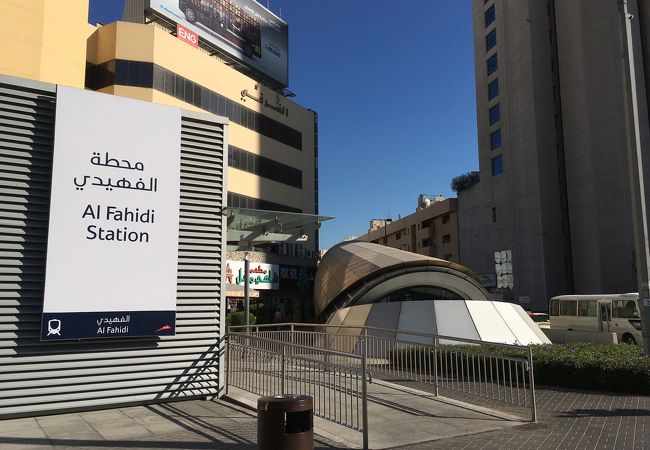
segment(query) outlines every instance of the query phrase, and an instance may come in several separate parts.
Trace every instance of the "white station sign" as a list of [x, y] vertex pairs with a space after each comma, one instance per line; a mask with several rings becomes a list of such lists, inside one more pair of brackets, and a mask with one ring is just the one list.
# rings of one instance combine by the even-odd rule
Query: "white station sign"
[[43, 340], [168, 335], [175, 333], [176, 279], [177, 275], [180, 183], [180, 129], [181, 115], [179, 109], [98, 93], [62, 87], [57, 90], [56, 120], [43, 318], [41, 336]]

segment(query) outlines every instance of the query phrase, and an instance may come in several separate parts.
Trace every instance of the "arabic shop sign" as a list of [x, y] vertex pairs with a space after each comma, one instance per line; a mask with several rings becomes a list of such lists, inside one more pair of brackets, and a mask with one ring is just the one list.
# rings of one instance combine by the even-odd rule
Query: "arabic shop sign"
[[226, 279], [228, 283], [239, 285], [244, 285], [246, 279], [248, 279], [249, 286], [257, 290], [279, 289], [279, 274], [278, 265], [272, 264], [250, 263], [249, 272], [247, 278], [244, 274], [245, 272], [244, 261], [228, 260], [226, 267]]
[[41, 338], [45, 340], [161, 335], [173, 335], [175, 330], [176, 280], [177, 271], [180, 185], [180, 110], [114, 96], [67, 88], [59, 86], [57, 91], [56, 120], [45, 288]]

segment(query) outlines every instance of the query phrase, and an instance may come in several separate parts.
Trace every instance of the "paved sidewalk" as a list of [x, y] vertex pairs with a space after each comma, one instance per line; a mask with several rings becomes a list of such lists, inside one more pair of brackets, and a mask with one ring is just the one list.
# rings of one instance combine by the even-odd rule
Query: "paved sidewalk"
[[[368, 385], [369, 444], [371, 449], [379, 450], [392, 448], [401, 445], [413, 445], [434, 440], [513, 427], [524, 423], [513, 417], [491, 410], [447, 399], [437, 398], [424, 392], [385, 382], [376, 381]], [[349, 448], [362, 448], [362, 433], [330, 421], [314, 417], [314, 429], [316, 433], [339, 445]], [[231, 387], [228, 395], [237, 401], [254, 408], [258, 397], [257, 395]]]
[[650, 396], [645, 396], [592, 392], [587, 392], [537, 387], [538, 424], [529, 424], [518, 427], [477, 434], [451, 439], [444, 439], [417, 445], [410, 445], [398, 448], [413, 450], [493, 449], [527, 449], [630, 450], [650, 449]]
[[[0, 421], [0, 449], [161, 449], [202, 449], [251, 450], [256, 449], [256, 416], [254, 411], [220, 400], [209, 401], [193, 400], [156, 405], [125, 408]], [[317, 436], [316, 449], [334, 449], [339, 448]]]
[[[252, 450], [256, 448], [256, 412], [220, 400], [210, 401], [195, 400], [148, 406], [0, 421], [0, 449], [134, 449], [201, 449]], [[583, 392], [543, 388], [537, 388], [537, 394], [540, 422], [450, 438], [446, 438], [394, 448], [418, 450], [487, 449], [621, 449], [638, 450], [650, 448], [650, 397]], [[395, 432], [378, 418], [371, 417], [371, 438], [375, 433]], [[316, 449], [341, 449], [346, 447], [317, 436]], [[420, 423], [418, 431], [427, 432], [427, 428]], [[455, 424], [455, 419], [450, 419], [450, 424]]]

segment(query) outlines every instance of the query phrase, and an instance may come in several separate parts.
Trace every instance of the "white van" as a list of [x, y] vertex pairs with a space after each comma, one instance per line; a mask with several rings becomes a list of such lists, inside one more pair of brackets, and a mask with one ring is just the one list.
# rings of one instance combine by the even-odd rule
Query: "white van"
[[549, 308], [550, 328], [558, 330], [617, 333], [618, 341], [630, 344], [642, 343], [640, 314], [638, 293], [627, 293], [625, 294], [568, 295], [556, 296], [551, 299]]

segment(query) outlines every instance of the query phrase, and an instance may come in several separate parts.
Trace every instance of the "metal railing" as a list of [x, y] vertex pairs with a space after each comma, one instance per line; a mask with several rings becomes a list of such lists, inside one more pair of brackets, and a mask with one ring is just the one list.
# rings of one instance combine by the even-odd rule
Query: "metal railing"
[[[256, 336], [305, 348], [323, 350], [322, 363], [329, 364], [361, 367], [362, 362], [354, 357], [366, 355], [365, 367], [370, 370], [374, 378], [400, 383], [408, 382], [421, 390], [430, 390], [434, 395], [455, 398], [466, 402], [497, 409], [505, 409], [516, 414], [526, 414], [531, 422], [537, 422], [537, 416], [535, 399], [532, 349], [527, 346], [485, 342], [476, 340], [374, 327], [289, 323], [282, 324], [251, 326], [249, 336]], [[234, 329], [245, 331], [245, 327], [230, 327]]]
[[363, 448], [368, 449], [367, 376], [366, 358], [363, 353], [359, 355], [318, 348], [252, 334], [228, 332], [227, 337], [226, 356], [227, 360], [226, 383], [226, 394], [230, 385], [263, 397], [288, 393], [298, 395], [310, 395], [313, 399], [314, 415], [361, 432], [363, 436]]

